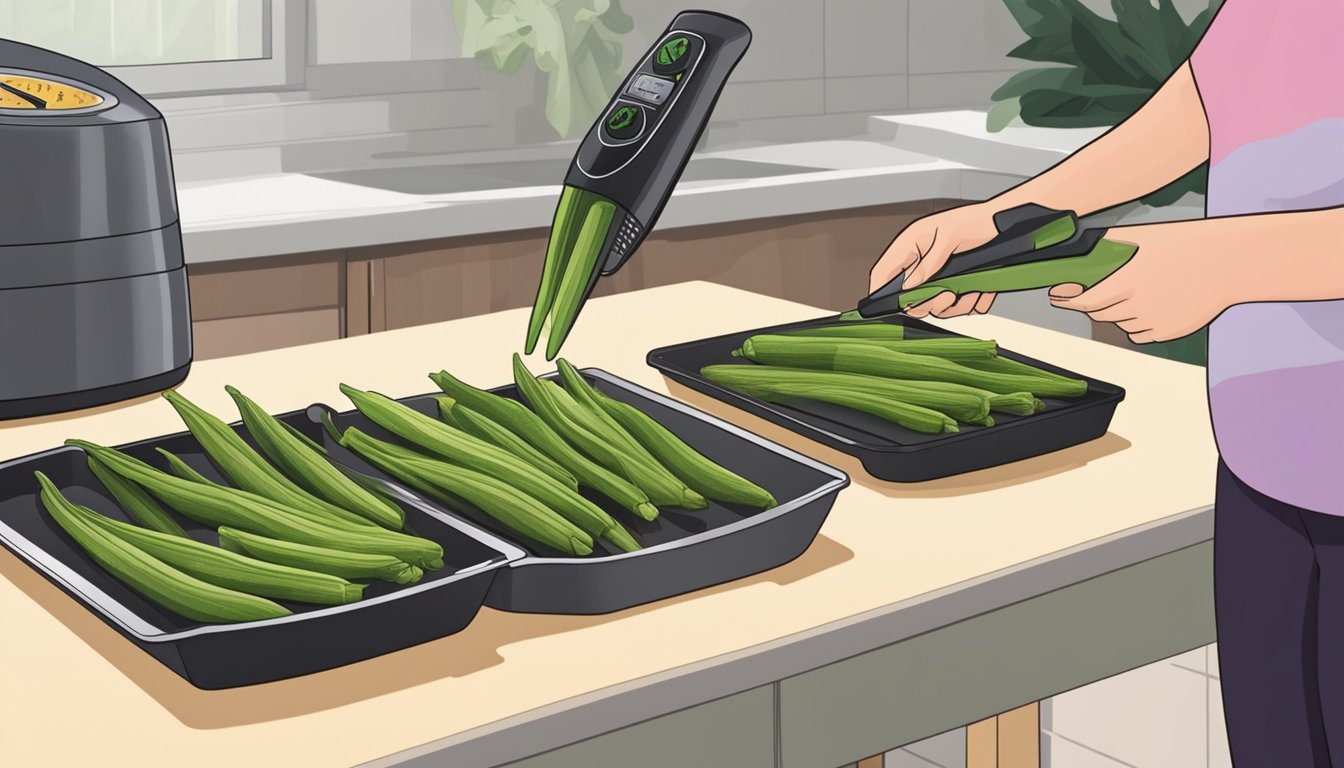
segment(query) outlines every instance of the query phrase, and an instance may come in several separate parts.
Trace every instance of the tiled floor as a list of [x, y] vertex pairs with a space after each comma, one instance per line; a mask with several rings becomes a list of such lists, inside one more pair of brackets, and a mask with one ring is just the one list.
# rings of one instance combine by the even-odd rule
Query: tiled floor
[[[1209, 646], [1116, 676], [1041, 703], [1041, 768], [1231, 768], [1224, 725], [1215, 646]], [[886, 768], [965, 768], [965, 731], [960, 729], [887, 753]]]
[[1208, 739], [1208, 683], [1204, 648], [1170, 660], [1146, 666], [1055, 697], [1042, 714], [1043, 729], [1122, 763], [1142, 768], [1163, 766], [1201, 768], [1207, 765]]

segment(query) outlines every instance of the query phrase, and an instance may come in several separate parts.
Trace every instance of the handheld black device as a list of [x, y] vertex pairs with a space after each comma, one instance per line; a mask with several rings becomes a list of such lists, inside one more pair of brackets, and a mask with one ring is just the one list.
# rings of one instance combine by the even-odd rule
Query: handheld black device
[[526, 352], [532, 353], [549, 313], [551, 322], [547, 348], [548, 360], [557, 354], [599, 277], [614, 274], [633, 254], [655, 224], [691, 156], [726, 81], [748, 47], [752, 36], [746, 24], [724, 15], [702, 11], [685, 11], [676, 16], [626, 79], [580, 145], [564, 181], [527, 337]]

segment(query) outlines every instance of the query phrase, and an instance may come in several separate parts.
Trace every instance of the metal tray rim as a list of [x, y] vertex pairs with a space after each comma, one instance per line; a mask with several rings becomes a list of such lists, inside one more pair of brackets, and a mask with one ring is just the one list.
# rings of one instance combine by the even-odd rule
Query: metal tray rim
[[[436, 580], [407, 587], [382, 596], [343, 605], [325, 607], [281, 617], [256, 621], [206, 625], [175, 632], [167, 632], [155, 627], [52, 555], [0, 521], [0, 543], [62, 587], [79, 596], [81, 602], [139, 641], [150, 643], [171, 643], [203, 635], [237, 632], [257, 627], [302, 622], [357, 610], [365, 606], [389, 602], [456, 583], [484, 571], [501, 569], [526, 554], [506, 542], [497, 542], [494, 537], [436, 509], [421, 506], [421, 511], [497, 552], [498, 556], [464, 568]], [[35, 459], [80, 450], [66, 445], [0, 463], [0, 469]], [[161, 440], [181, 433], [146, 438], [146, 440]]]
[[[776, 408], [772, 404], [709, 381], [679, 367], [666, 362], [664, 356], [667, 351], [693, 343], [702, 344], [740, 335], [742, 330], [698, 340], [656, 348], [646, 355], [646, 364], [695, 389], [700, 389], [696, 385], [710, 387], [725, 396], [717, 399], [759, 417], [758, 411], [767, 411], [774, 417], [786, 420], [795, 427], [794, 431], [804, 437], [819, 437], [854, 448], [880, 453], [897, 454], [920, 451], [930, 443], [908, 445], [889, 442], [860, 442], [832, 432], [821, 426], [795, 417]], [[1127, 394], [1125, 389], [1118, 385], [1070, 372], [1075, 376], [1107, 386], [1116, 391], [1084, 406], [1066, 407], [1050, 413], [996, 425], [991, 428], [1001, 433], [1019, 425], [1033, 424], [1095, 408], [1109, 406], [1123, 401]], [[983, 429], [946, 434], [930, 442], [942, 445], [973, 438], [982, 433]], [[766, 334], [779, 329], [792, 328], [827, 319], [831, 316], [780, 324], [750, 331], [751, 335]], [[950, 331], [944, 331], [951, 335], [964, 336]]]

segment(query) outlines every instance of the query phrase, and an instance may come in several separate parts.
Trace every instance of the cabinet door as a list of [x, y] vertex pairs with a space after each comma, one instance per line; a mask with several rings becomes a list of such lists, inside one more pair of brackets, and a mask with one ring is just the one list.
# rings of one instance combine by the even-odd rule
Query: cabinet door
[[[848, 309], [866, 292], [868, 271], [896, 234], [917, 217], [957, 204], [951, 200], [929, 200], [868, 208], [655, 231], [617, 274], [600, 280], [593, 297], [701, 279], [825, 308]], [[486, 235], [357, 249], [349, 253], [347, 331], [351, 334], [406, 327], [533, 305], [549, 232], [535, 229]]]
[[915, 219], [957, 203], [946, 199], [914, 202], [683, 229], [653, 233], [634, 259], [641, 263], [643, 286], [650, 287], [694, 280], [705, 280], [796, 302], [839, 311], [852, 308], [867, 291], [869, 271], [896, 234]]
[[545, 253], [547, 232], [535, 229], [512, 232], [361, 249], [352, 254], [352, 263], [368, 259], [370, 331], [401, 328], [483, 314], [532, 305]]
[[187, 265], [193, 325], [194, 358], [198, 360], [330, 340], [343, 336], [343, 310], [345, 299], [345, 276], [344, 253], [338, 251], [270, 258]]

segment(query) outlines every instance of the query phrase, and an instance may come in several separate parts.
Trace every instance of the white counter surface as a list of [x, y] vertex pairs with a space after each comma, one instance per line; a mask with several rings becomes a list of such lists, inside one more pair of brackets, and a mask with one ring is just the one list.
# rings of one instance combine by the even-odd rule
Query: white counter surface
[[[571, 149], [560, 147], [545, 158], [506, 162], [491, 156], [446, 156], [434, 163], [324, 175], [286, 174], [179, 184], [178, 193], [187, 263], [200, 263], [548, 227]], [[697, 153], [659, 221], [660, 230], [938, 198], [983, 199], [1020, 182], [1095, 137], [1100, 131], [1054, 131], [1015, 127], [996, 135], [983, 132], [983, 112], [955, 111], [872, 118], [870, 134], [853, 138], [764, 144]], [[1198, 213], [1185, 206], [1164, 210], [1164, 215]], [[487, 179], [486, 189], [468, 188], [477, 176]], [[376, 185], [344, 180], [372, 178]]]

